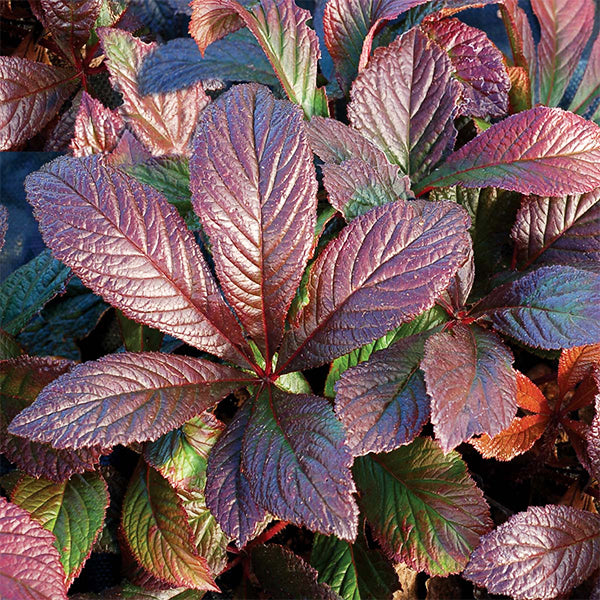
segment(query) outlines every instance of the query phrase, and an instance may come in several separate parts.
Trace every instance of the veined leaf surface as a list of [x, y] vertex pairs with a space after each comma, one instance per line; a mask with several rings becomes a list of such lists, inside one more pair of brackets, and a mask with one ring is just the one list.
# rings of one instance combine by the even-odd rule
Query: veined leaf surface
[[565, 349], [561, 352], [558, 368], [558, 380], [559, 388], [562, 398], [570, 390], [572, 390], [588, 376], [596, 365], [600, 365], [600, 343]]
[[526, 13], [519, 5], [518, 0], [504, 0], [499, 5], [502, 16], [511, 48], [514, 65], [523, 68], [530, 80], [533, 80], [536, 69], [536, 50], [532, 30]]
[[[568, 109], [580, 115], [585, 115], [595, 102], [600, 92], [600, 37], [597, 37], [593, 44], [592, 48], [588, 57], [585, 72], [571, 103]], [[592, 118], [598, 120], [599, 111], [596, 106]]]

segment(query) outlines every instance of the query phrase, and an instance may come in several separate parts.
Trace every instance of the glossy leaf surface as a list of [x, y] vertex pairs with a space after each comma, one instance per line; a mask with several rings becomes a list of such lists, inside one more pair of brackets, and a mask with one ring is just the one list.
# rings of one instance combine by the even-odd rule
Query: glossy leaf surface
[[97, 361], [82, 364], [44, 389], [32, 406], [26, 409], [12, 422], [10, 431], [15, 434], [50, 443], [57, 448], [77, 448], [95, 446], [106, 448], [114, 445], [155, 439], [215, 404], [229, 393], [242, 386], [249, 378], [242, 373], [229, 367], [201, 359], [158, 353], [126, 353], [106, 356]]
[[566, 349], [561, 352], [558, 368], [558, 381], [560, 393], [562, 397], [570, 390], [572, 390], [588, 376], [596, 365], [600, 365], [600, 343]]
[[600, 185], [600, 127], [574, 114], [555, 108], [548, 108], [540, 106], [512, 116], [492, 126], [449, 156], [445, 162], [419, 185], [418, 193], [436, 187], [458, 184], [467, 187], [478, 187], [493, 186], [526, 194], [555, 195], [589, 192]]
[[257, 502], [277, 517], [326, 534], [335, 533], [339, 538], [353, 540], [356, 535], [358, 509], [351, 495], [355, 490], [350, 471], [351, 455], [344, 443], [343, 429], [327, 400], [314, 396], [287, 394], [274, 386], [258, 394], [245, 433], [242, 454], [242, 470], [247, 476], [251, 492]]
[[445, 455], [436, 443], [427, 438], [418, 438], [411, 444], [400, 448], [391, 453], [357, 458], [353, 470], [354, 476], [360, 492], [360, 504], [378, 540], [386, 552], [396, 560], [406, 562], [411, 568], [434, 575], [445, 575], [462, 571], [473, 548], [477, 546], [480, 536], [490, 529], [491, 522], [483, 494], [469, 476], [465, 465], [456, 451]]
[[600, 562], [600, 516], [586, 511], [564, 506], [549, 505], [544, 507], [533, 506], [526, 511], [512, 516], [508, 521], [486, 536], [473, 554], [464, 574], [466, 578], [496, 594], [506, 594], [518, 599], [550, 599], [568, 592], [591, 574]]

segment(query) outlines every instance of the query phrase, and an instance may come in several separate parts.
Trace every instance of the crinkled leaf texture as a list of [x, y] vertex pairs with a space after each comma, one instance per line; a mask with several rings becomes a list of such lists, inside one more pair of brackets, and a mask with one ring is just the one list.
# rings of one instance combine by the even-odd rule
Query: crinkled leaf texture
[[33, 518], [56, 536], [55, 545], [61, 556], [61, 561], [66, 574], [66, 583], [68, 587], [81, 570], [91, 551], [94, 543], [102, 528], [109, 499], [107, 485], [99, 475], [88, 473], [83, 475], [76, 475], [64, 483], [55, 483], [51, 481], [25, 476], [18, 483], [11, 495], [11, 500], [29, 512]]
[[526, 194], [557, 195], [589, 192], [600, 186], [600, 126], [572, 113], [559, 109], [540, 106], [511, 116], [492, 126], [449, 156], [441, 166], [419, 183], [418, 193], [437, 187], [459, 184], [465, 187], [480, 187], [493, 186]]
[[0, 497], [0, 596], [8, 600], [67, 600], [65, 575], [61, 564], [59, 554], [54, 545], [55, 541], [54, 535], [42, 527], [23, 509]]
[[566, 349], [561, 352], [558, 369], [558, 378], [559, 390], [562, 397], [570, 390], [572, 390], [586, 378], [592, 372], [595, 365], [600, 365], [600, 343]]
[[0, 151], [7, 150], [24, 142], [45, 126], [57, 113], [76, 85], [75, 71], [31, 61], [23, 58], [1, 56], [0, 61]]
[[355, 219], [323, 250], [310, 269], [308, 284], [310, 299], [299, 316], [297, 326], [289, 330], [284, 337], [279, 359], [280, 371], [291, 371], [320, 365], [376, 339], [430, 307], [466, 258], [470, 242], [467, 230], [469, 223], [465, 210], [451, 203], [398, 202], [378, 207]]
[[401, 166], [402, 171], [416, 181], [423, 178], [442, 158], [445, 153], [451, 151], [456, 135], [453, 120], [461, 88], [460, 84], [451, 78], [452, 68], [449, 58], [440, 47], [432, 43], [420, 29], [412, 29], [385, 48], [377, 49], [365, 70], [360, 73], [352, 87], [348, 114], [351, 124], [368, 139], [383, 150], [390, 161]]
[[183, 220], [161, 194], [149, 186], [142, 185], [126, 174], [105, 164], [98, 156], [80, 159], [59, 158], [27, 178], [26, 187], [29, 202], [33, 205], [45, 243], [53, 250], [55, 256], [73, 269], [87, 286], [122, 311], [127, 317], [160, 330], [208, 352], [246, 364], [243, 351], [238, 348], [245, 346], [237, 321], [223, 300], [192, 233], [187, 230]]
[[567, 266], [558, 265], [539, 268], [497, 288], [482, 300], [477, 306], [474, 316], [487, 316], [499, 331], [529, 346], [544, 349], [557, 349], [596, 343], [600, 338], [600, 278], [597, 274]]
[[116, 354], [103, 357], [97, 361], [81, 364], [45, 388], [34, 403], [12, 421], [9, 431], [14, 434], [25, 436], [33, 440], [51, 443], [54, 447], [75, 449], [92, 446], [107, 448], [115, 445], [156, 439], [166, 432], [179, 426], [192, 417], [199, 414], [248, 381], [249, 376], [229, 367], [197, 358], [149, 352]]
[[198, 125], [190, 167], [192, 202], [211, 243], [212, 254], [223, 293], [247, 331], [269, 362], [282, 338], [286, 316], [312, 250], [316, 219], [317, 187], [312, 155], [304, 130], [302, 111], [287, 101], [275, 99], [267, 88], [251, 84], [236, 86], [205, 110]]
[[550, 599], [565, 594], [592, 574], [600, 562], [600, 515], [565, 506], [548, 505], [543, 507], [535, 506], [515, 515], [495, 530], [484, 537], [472, 556], [463, 576], [479, 585], [486, 587], [492, 594], [505, 594], [517, 599]]
[[352, 458], [344, 442], [344, 431], [327, 400], [314, 396], [290, 394], [272, 386], [257, 394], [243, 439], [242, 456], [242, 471], [246, 474], [251, 493], [259, 504], [275, 516], [326, 534], [334, 534], [343, 539], [352, 540], [356, 537], [358, 509], [352, 496], [355, 489], [350, 470]]
[[431, 575], [445, 575], [461, 571], [467, 563], [469, 555], [477, 545], [480, 537], [490, 529], [491, 521], [488, 508], [482, 493], [468, 474], [464, 463], [455, 451], [445, 455], [435, 442], [427, 438], [418, 438], [411, 444], [400, 448], [391, 453], [356, 458], [353, 473], [360, 493], [359, 500], [362, 509], [384, 551], [397, 561], [403, 561], [415, 570], [424, 571]]
[[428, 339], [425, 345], [425, 355], [421, 364], [431, 401], [431, 418], [436, 436], [446, 453], [479, 432], [495, 436], [510, 425], [517, 410], [516, 400], [517, 388], [515, 374], [512, 368], [513, 354], [497, 335], [478, 326], [456, 323], [451, 331], [436, 333]]

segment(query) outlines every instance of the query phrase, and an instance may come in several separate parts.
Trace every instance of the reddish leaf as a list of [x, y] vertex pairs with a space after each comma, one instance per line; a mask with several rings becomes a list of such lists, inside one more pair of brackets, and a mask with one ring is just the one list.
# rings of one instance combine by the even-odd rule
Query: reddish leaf
[[26, 409], [11, 422], [10, 433], [50, 443], [57, 448], [77, 448], [95, 446], [106, 448], [115, 445], [156, 439], [165, 432], [173, 429], [211, 406], [249, 380], [249, 376], [229, 367], [197, 358], [149, 352], [116, 354], [103, 357], [97, 361], [81, 364], [45, 388], [32, 406]]
[[97, 156], [83, 159], [58, 158], [26, 179], [28, 198], [34, 208], [46, 244], [53, 249], [55, 256], [70, 266], [88, 287], [121, 310], [127, 317], [165, 332], [206, 351], [235, 360], [245, 360], [237, 346], [245, 346], [241, 332], [233, 315], [223, 300], [194, 239], [175, 209], [155, 189], [141, 184], [121, 171], [105, 166]]
[[522, 408], [533, 413], [538, 413], [549, 416], [552, 411], [542, 391], [527, 377], [522, 373], [516, 370], [517, 388], [517, 405]]
[[73, 70], [60, 68], [15, 57], [1, 56], [0, 61], [0, 151], [7, 150], [22, 143], [34, 135], [52, 119], [75, 88], [77, 76]]
[[65, 577], [58, 552], [54, 546], [55, 537], [30, 517], [26, 511], [0, 497], [0, 596], [9, 600], [66, 600], [67, 596], [66, 592]]
[[431, 398], [431, 419], [437, 437], [445, 453], [476, 434], [485, 433], [493, 436], [510, 426], [518, 408], [516, 404], [517, 388], [515, 374], [512, 368], [513, 357], [511, 352], [497, 335], [476, 325], [468, 326], [458, 322], [451, 331], [436, 333], [425, 343], [425, 355], [421, 365], [425, 375], [427, 391]]
[[[600, 92], [600, 35], [594, 42], [587, 60], [586, 68], [584, 74], [571, 103], [568, 109], [578, 114], [584, 115], [596, 100]], [[593, 116], [594, 120], [598, 118], [598, 108], [596, 108]]]
[[312, 250], [312, 235], [316, 223], [317, 187], [311, 152], [304, 133], [302, 112], [288, 101], [276, 101], [268, 89], [254, 84], [237, 86], [204, 111], [194, 143], [194, 155], [189, 165], [194, 208], [210, 240], [217, 273], [225, 296], [249, 334], [270, 361], [281, 340], [286, 316]]
[[326, 247], [311, 267], [308, 283], [310, 300], [299, 316], [298, 325], [285, 335], [279, 359], [280, 371], [291, 371], [322, 364], [376, 339], [430, 307], [464, 260], [470, 243], [466, 231], [468, 219], [464, 210], [451, 203], [398, 202], [375, 208], [350, 223], [333, 242]]
[[559, 359], [558, 374], [558, 381], [561, 397], [563, 397], [570, 390], [572, 390], [590, 374], [595, 366], [600, 364], [600, 342], [599, 344], [587, 345], [563, 350]]
[[123, 103], [119, 108], [120, 113], [138, 138], [154, 155], [169, 154], [189, 154], [192, 138], [199, 115], [209, 101], [200, 82], [186, 89], [175, 92], [142, 96], [138, 90], [137, 75], [145, 57], [153, 52], [156, 44], [146, 44], [126, 32], [116, 29], [102, 28], [98, 31], [107, 59], [107, 64], [113, 85], [123, 94]]
[[464, 574], [466, 578], [480, 586], [485, 586], [492, 594], [505, 594], [517, 599], [550, 599], [568, 592], [592, 574], [600, 562], [600, 515], [564, 506], [549, 505], [544, 507], [530, 507], [526, 512], [518, 513], [485, 537], [473, 554]]
[[589, 192], [600, 185], [600, 127], [576, 115], [557, 108], [548, 108], [540, 106], [512, 116], [492, 126], [449, 156], [447, 160], [428, 177], [421, 181], [417, 192], [421, 193], [432, 188], [459, 184], [465, 187], [478, 187], [493, 186], [526, 194], [557, 195]]
[[598, 392], [595, 399], [595, 415], [587, 435], [587, 451], [589, 458], [591, 470], [593, 475], [597, 481], [600, 481], [600, 368], [596, 368], [593, 376], [596, 382]]
[[457, 81], [451, 79], [452, 68], [447, 55], [418, 29], [413, 29], [393, 42], [388, 47], [379, 49], [375, 52], [368, 66], [357, 78], [352, 87], [348, 115], [351, 122], [363, 135], [383, 150], [390, 161], [399, 165], [403, 172], [418, 180], [437, 164], [447, 150], [451, 150], [456, 134], [453, 122], [461, 86]]
[[107, 153], [113, 150], [117, 144], [124, 126], [123, 121], [119, 113], [103, 106], [101, 102], [93, 98], [84, 91], [81, 100], [80, 106], [75, 120], [74, 133], [70, 146], [75, 156], [86, 156], [97, 153]]
[[593, 0], [531, 0], [531, 6], [540, 25], [540, 41], [537, 48], [539, 69], [538, 70], [540, 102], [549, 106], [557, 106], [561, 99], [574, 72], [593, 29], [595, 8]]
[[514, 66], [507, 69], [511, 83], [511, 87], [509, 93], [509, 112], [512, 114], [524, 111], [529, 109], [533, 106], [531, 88], [531, 82], [528, 73], [523, 67]]
[[536, 58], [535, 45], [532, 32], [527, 15], [523, 9], [519, 7], [518, 0], [503, 0], [499, 6], [506, 29], [513, 56], [513, 61], [516, 66], [523, 68], [531, 80], [535, 74]]
[[5, 206], [0, 204], [0, 251], [4, 245], [6, 232], [8, 227], [8, 211]]
[[475, 272], [474, 253], [471, 245], [468, 253], [468, 257], [464, 264], [459, 269], [442, 296], [444, 298], [457, 310], [461, 310], [465, 307], [475, 279]]

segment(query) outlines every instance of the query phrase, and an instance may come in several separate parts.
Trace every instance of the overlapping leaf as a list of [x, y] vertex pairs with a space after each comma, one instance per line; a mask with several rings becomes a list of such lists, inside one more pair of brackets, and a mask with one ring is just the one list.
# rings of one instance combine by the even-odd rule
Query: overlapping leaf
[[449, 156], [443, 164], [420, 183], [416, 192], [421, 193], [432, 188], [459, 184], [465, 187], [480, 187], [493, 186], [526, 194], [557, 195], [589, 192], [600, 185], [600, 127], [576, 115], [557, 108], [548, 108], [540, 106], [512, 116], [492, 126]]
[[585, 71], [569, 107], [570, 110], [578, 114], [585, 115], [590, 110], [594, 111], [592, 117], [596, 122], [600, 112], [596, 105], [596, 101], [600, 92], [600, 36], [594, 42], [587, 60]]
[[394, 203], [375, 208], [354, 220], [323, 251], [311, 267], [308, 284], [310, 300], [299, 317], [298, 326], [291, 329], [284, 338], [278, 365], [281, 371], [291, 371], [324, 363], [376, 339], [430, 307], [465, 259], [469, 242], [467, 233], [468, 219], [463, 209], [449, 203], [406, 202], [399, 200]]
[[65, 574], [61, 564], [59, 554], [54, 546], [55, 536], [40, 525], [23, 509], [0, 497], [0, 595], [8, 600], [67, 600]]
[[96, 156], [83, 159], [59, 158], [25, 180], [28, 198], [34, 207], [45, 242], [53, 249], [55, 256], [73, 268], [87, 286], [124, 312], [128, 317], [159, 329], [203, 350], [239, 361], [242, 355], [237, 347], [245, 345], [235, 318], [223, 300], [195, 241], [174, 208], [154, 189], [140, 184], [124, 173], [102, 164]]
[[22, 349], [17, 342], [11, 335], [0, 329], [0, 360], [3, 360], [16, 357], [23, 353]]
[[391, 453], [357, 458], [353, 471], [360, 494], [360, 505], [382, 547], [396, 560], [406, 562], [411, 568], [434, 575], [445, 575], [462, 571], [473, 548], [477, 546], [480, 536], [490, 529], [491, 522], [488, 509], [481, 492], [467, 473], [466, 466], [455, 451], [445, 455], [436, 443], [427, 438], [418, 438], [411, 444], [400, 448]]
[[544, 507], [533, 506], [526, 511], [515, 515], [484, 538], [473, 554], [464, 574], [466, 578], [481, 586], [485, 586], [492, 594], [506, 594], [518, 599], [551, 599], [566, 593], [593, 573], [600, 561], [600, 516], [586, 511], [564, 506], [549, 505]]
[[558, 369], [558, 381], [560, 393], [563, 398], [569, 390], [572, 390], [588, 376], [596, 365], [600, 365], [600, 343], [566, 349], [561, 352]]
[[194, 207], [210, 239], [215, 266], [224, 294], [248, 332], [269, 361], [281, 341], [285, 318], [313, 247], [312, 234], [315, 228], [317, 184], [312, 163], [312, 155], [304, 132], [301, 111], [288, 102], [275, 100], [267, 88], [251, 85], [238, 86], [211, 105], [203, 114], [194, 143], [194, 155], [190, 163], [191, 184]]
[[89, 473], [84, 475], [76, 475], [63, 483], [55, 483], [51, 481], [26, 476], [19, 481], [11, 496], [13, 502], [29, 512], [31, 517], [56, 536], [55, 545], [61, 556], [61, 561], [66, 574], [67, 587], [81, 570], [103, 525], [106, 510], [109, 500], [106, 482], [98, 475]]
[[232, 368], [198, 358], [148, 352], [107, 355], [98, 361], [83, 363], [45, 388], [33, 405], [26, 409], [11, 423], [10, 432], [34, 440], [47, 442], [58, 448], [77, 448], [95, 446], [106, 448], [120, 443], [127, 444], [136, 441], [152, 440], [199, 414], [248, 381], [248, 376]]
[[512, 53], [514, 65], [523, 68], [529, 79], [532, 80], [536, 70], [536, 62], [537, 60], [533, 35], [526, 12], [519, 5], [518, 0], [503, 0], [499, 6], [507, 33]]
[[316, 396], [289, 394], [272, 386], [260, 393], [256, 398], [243, 441], [242, 470], [247, 476], [251, 492], [258, 503], [279, 518], [328, 534], [333, 533], [343, 539], [354, 540], [357, 530], [357, 508], [352, 497], [355, 487], [350, 473], [351, 455], [344, 443], [344, 432], [328, 402]]
[[399, 165], [403, 171], [416, 181], [422, 178], [437, 164], [446, 152], [451, 150], [456, 134], [453, 122], [461, 87], [459, 83], [451, 78], [452, 68], [448, 57], [441, 48], [429, 41], [426, 35], [417, 29], [413, 29], [393, 42], [388, 47], [377, 50], [366, 69], [362, 71], [353, 84], [348, 112], [352, 125], [371, 141], [382, 149], [390, 161]]

